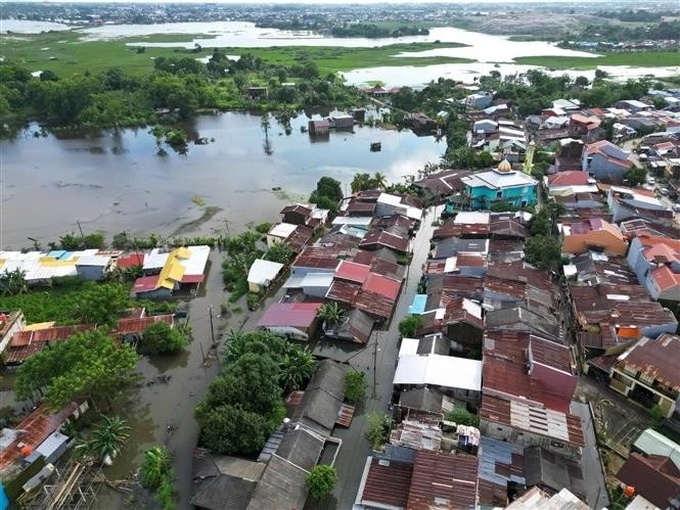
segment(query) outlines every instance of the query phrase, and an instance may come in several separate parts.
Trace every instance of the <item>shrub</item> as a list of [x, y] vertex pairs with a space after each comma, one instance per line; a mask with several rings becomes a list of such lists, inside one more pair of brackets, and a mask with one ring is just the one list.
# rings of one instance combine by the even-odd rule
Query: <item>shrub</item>
[[351, 371], [346, 374], [344, 380], [344, 397], [346, 401], [353, 405], [361, 405], [364, 403], [366, 395], [366, 387], [365, 372]]
[[445, 419], [448, 421], [455, 422], [456, 424], [472, 426], [477, 427], [479, 426], [479, 416], [469, 412], [464, 408], [460, 407], [456, 407], [445, 415]]
[[368, 416], [369, 429], [367, 435], [373, 449], [378, 451], [388, 440], [392, 424], [392, 420], [388, 414], [371, 413]]
[[144, 332], [142, 344], [144, 351], [154, 354], [168, 353], [177, 352], [186, 348], [188, 341], [186, 335], [175, 329], [165, 322], [157, 322], [147, 327]]
[[337, 475], [336, 470], [333, 466], [327, 465], [317, 465], [311, 470], [306, 479], [307, 486], [312, 497], [316, 499], [321, 499], [332, 492], [337, 482]]
[[403, 319], [399, 324], [398, 328], [400, 333], [402, 337], [412, 337], [416, 335], [418, 330], [422, 327], [423, 323], [421, 316], [417, 315], [412, 315]]

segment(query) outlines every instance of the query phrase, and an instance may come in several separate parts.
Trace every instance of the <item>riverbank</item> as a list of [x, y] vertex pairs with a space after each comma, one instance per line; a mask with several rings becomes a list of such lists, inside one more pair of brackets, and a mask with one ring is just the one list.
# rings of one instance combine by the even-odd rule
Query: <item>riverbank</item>
[[554, 56], [528, 56], [515, 58], [514, 63], [541, 66], [553, 69], [576, 69], [589, 70], [604, 66], [623, 66], [652, 68], [657, 67], [669, 67], [676, 66], [680, 74], [680, 53], [669, 51], [650, 51], [646, 52], [611, 53], [592, 58], [586, 57]]

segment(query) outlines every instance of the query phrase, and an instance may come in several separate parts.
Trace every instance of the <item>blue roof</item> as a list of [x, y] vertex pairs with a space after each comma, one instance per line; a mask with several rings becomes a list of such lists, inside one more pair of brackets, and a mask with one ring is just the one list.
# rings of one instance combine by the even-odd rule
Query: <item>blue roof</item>
[[409, 314], [416, 315], [420, 315], [424, 313], [428, 296], [427, 294], [416, 294], [411, 305], [410, 305], [408, 310]]

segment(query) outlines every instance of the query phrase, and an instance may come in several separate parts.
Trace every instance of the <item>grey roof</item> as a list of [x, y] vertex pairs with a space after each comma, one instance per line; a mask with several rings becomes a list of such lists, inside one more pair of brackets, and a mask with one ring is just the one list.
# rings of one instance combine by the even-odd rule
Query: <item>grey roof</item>
[[531, 446], [524, 449], [524, 472], [527, 486], [540, 486], [557, 492], [564, 488], [568, 489], [577, 496], [582, 496], [586, 493], [582, 469], [579, 464], [564, 457], [548, 451], [539, 446]]
[[490, 329], [498, 328], [500, 327], [517, 331], [524, 331], [542, 334], [554, 338], [559, 339], [561, 335], [560, 327], [556, 320], [553, 316], [549, 315], [542, 316], [530, 310], [523, 306], [515, 306], [513, 307], [487, 311], [485, 316], [486, 326]]
[[196, 509], [215, 510], [246, 510], [256, 485], [256, 483], [228, 475], [221, 474], [217, 477], [202, 481], [195, 491], [191, 503]]
[[347, 315], [347, 320], [336, 329], [324, 332], [329, 337], [361, 343], [367, 343], [376, 321], [369, 315], [362, 311], [353, 308]]
[[401, 407], [412, 409], [429, 413], [438, 414], [442, 414], [443, 393], [435, 389], [423, 388], [402, 391], [400, 396], [399, 403]]
[[275, 455], [270, 460], [260, 480], [252, 494], [250, 501], [247, 507], [248, 510], [297, 509], [303, 509], [307, 498], [306, 477], [308, 472]]
[[324, 360], [319, 363], [317, 370], [309, 383], [293, 418], [325, 435], [329, 435], [332, 430], [339, 415], [343, 400], [344, 386], [344, 377], [349, 367], [330, 360]]
[[450, 344], [448, 339], [439, 334], [437, 335], [429, 335], [421, 339], [420, 339], [417, 350], [417, 354], [425, 355], [426, 354], [431, 354], [450, 355]]
[[647, 455], [657, 455], [669, 457], [680, 470], [680, 445], [656, 431], [652, 429], [645, 429], [640, 435], [633, 444], [633, 449]]
[[456, 237], [452, 237], [443, 240], [438, 243], [435, 249], [435, 253], [433, 258], [437, 259], [450, 257], [456, 255], [460, 252], [487, 253], [488, 251], [489, 241], [486, 239], [464, 239]]
[[479, 456], [479, 464], [478, 475], [481, 480], [485, 480], [500, 486], [506, 486], [508, 480], [521, 484], [525, 484], [525, 478], [510, 473], [507, 477], [496, 470], [498, 465], [504, 465], [508, 466], [513, 465], [513, 457], [521, 459], [522, 455], [521, 447], [517, 445], [485, 436], [481, 436], [480, 441]]
[[321, 437], [314, 433], [309, 431], [302, 426], [286, 432], [277, 450], [276, 455], [298, 466], [307, 471], [309, 471], [316, 465], [323, 448], [325, 441]]

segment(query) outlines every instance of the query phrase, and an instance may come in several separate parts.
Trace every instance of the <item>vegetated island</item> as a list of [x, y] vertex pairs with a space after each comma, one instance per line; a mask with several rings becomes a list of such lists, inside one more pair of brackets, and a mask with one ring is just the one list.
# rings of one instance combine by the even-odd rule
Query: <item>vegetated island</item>
[[588, 57], [554, 56], [535, 56], [517, 57], [513, 61], [518, 64], [536, 65], [554, 69], [594, 69], [601, 66], [664, 67], [680, 65], [680, 53], [676, 51], [650, 51], [646, 52], [632, 52], [608, 53], [600, 56]]

